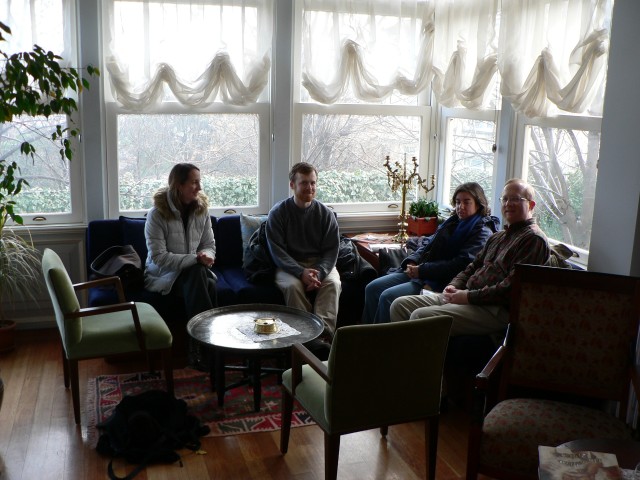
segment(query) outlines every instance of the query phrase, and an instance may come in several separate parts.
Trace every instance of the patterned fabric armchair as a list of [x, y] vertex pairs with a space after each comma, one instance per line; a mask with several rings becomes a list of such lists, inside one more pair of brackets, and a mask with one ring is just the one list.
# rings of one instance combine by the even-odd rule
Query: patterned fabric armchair
[[624, 422], [628, 411], [631, 384], [637, 398], [640, 378], [634, 364], [640, 305], [640, 278], [518, 264], [512, 292], [509, 329], [504, 343], [476, 379], [468, 452], [467, 479], [476, 479], [479, 473], [501, 479], [538, 479], [538, 445], [555, 446], [573, 440], [587, 438], [631, 438], [632, 429]]

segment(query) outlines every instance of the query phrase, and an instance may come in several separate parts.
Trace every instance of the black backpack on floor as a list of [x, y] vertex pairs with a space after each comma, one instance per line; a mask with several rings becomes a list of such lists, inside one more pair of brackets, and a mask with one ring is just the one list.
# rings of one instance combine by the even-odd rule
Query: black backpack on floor
[[[96, 427], [103, 432], [100, 436], [96, 448], [99, 453], [113, 457], [108, 466], [109, 479], [130, 480], [149, 464], [156, 463], [173, 463], [181, 459], [176, 450], [187, 448], [194, 451], [200, 450], [200, 437], [209, 433], [210, 429], [194, 416], [187, 413], [186, 401], [176, 398], [164, 391], [154, 390], [131, 396], [125, 396], [116, 407], [112, 416]], [[122, 457], [129, 463], [139, 465], [125, 477], [117, 477], [113, 470], [113, 458]]]

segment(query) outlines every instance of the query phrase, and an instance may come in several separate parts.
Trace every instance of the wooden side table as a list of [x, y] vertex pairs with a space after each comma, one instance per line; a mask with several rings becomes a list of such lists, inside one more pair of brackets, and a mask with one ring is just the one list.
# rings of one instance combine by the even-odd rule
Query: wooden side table
[[380, 265], [378, 253], [379, 249], [383, 247], [392, 248], [401, 248], [402, 244], [398, 243], [394, 238], [396, 234], [394, 233], [363, 233], [354, 235], [350, 237], [353, 241], [360, 255], [375, 268], [378, 273], [381, 273], [379, 269]]

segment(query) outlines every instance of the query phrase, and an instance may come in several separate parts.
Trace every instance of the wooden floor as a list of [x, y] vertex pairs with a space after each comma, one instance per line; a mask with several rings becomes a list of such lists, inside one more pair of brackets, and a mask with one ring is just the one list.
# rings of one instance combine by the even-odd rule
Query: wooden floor
[[[0, 373], [5, 385], [4, 401], [0, 410], [0, 480], [71, 479], [106, 479], [108, 459], [101, 457], [87, 441], [86, 419], [83, 415], [81, 428], [74, 425], [70, 392], [65, 390], [56, 330], [18, 331], [17, 347], [14, 351], [0, 355]], [[200, 456], [184, 450], [182, 469], [178, 464], [150, 466], [135, 478], [142, 480], [169, 479], [214, 479], [218, 480], [267, 479], [311, 480], [324, 478], [323, 436], [318, 426], [292, 428], [289, 451], [284, 457], [279, 451], [279, 431], [203, 439], [203, 448], [208, 454]], [[424, 431], [422, 422], [390, 427], [387, 439], [381, 438], [378, 429], [342, 436], [338, 478], [346, 480], [381, 479], [407, 480], [425, 478]], [[464, 477], [466, 461], [467, 419], [463, 409], [451, 406], [448, 412], [441, 415], [438, 455], [436, 474], [438, 479], [458, 479]], [[143, 369], [143, 365], [122, 363], [110, 364], [100, 360], [80, 362], [81, 402], [84, 403], [87, 378], [106, 373], [121, 373]], [[116, 473], [122, 476], [133, 468], [117, 460]]]

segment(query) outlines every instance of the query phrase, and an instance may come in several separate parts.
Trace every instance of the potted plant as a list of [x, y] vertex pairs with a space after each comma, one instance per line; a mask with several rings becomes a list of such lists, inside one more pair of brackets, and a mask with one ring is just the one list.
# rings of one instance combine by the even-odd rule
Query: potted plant
[[407, 230], [408, 234], [417, 236], [430, 235], [434, 233], [438, 226], [439, 204], [435, 201], [429, 201], [425, 198], [419, 198], [411, 203], [408, 212], [409, 216], [407, 222], [408, 223]]
[[35, 286], [39, 284], [40, 253], [33, 245], [30, 238], [26, 240], [6, 225], [9, 220], [18, 225], [22, 224], [22, 218], [14, 212], [15, 196], [19, 194], [25, 181], [14, 177], [18, 171], [17, 162], [9, 162], [5, 159], [0, 159], [0, 353], [14, 348], [14, 338], [15, 322], [6, 317], [6, 305], [13, 305], [17, 298], [27, 298], [35, 301]]
[[[58, 62], [63, 59], [35, 44], [32, 51], [8, 54], [0, 48], [0, 124], [11, 122], [18, 123], [25, 117], [47, 117], [61, 114], [70, 117], [77, 109], [76, 99], [66, 94], [70, 90], [77, 92], [90, 86], [75, 68], [65, 68]], [[28, 182], [20, 176], [20, 170], [16, 161], [5, 156], [0, 158], [0, 351], [13, 348], [13, 332], [16, 323], [6, 317], [6, 307], [14, 304], [17, 298], [35, 300], [36, 286], [40, 285], [40, 253], [34, 246], [27, 230], [14, 231], [12, 227], [23, 225], [23, 218], [17, 213], [16, 198]], [[59, 145], [60, 157], [72, 160], [71, 138], [79, 135], [78, 129], [54, 125], [51, 130], [32, 132]], [[30, 156], [34, 162], [37, 157], [36, 149], [30, 141], [24, 141], [20, 146], [20, 154]], [[5, 34], [11, 34], [11, 29], [0, 21], [0, 42], [6, 41]], [[99, 75], [99, 71], [90, 66], [86, 69], [89, 75]]]

